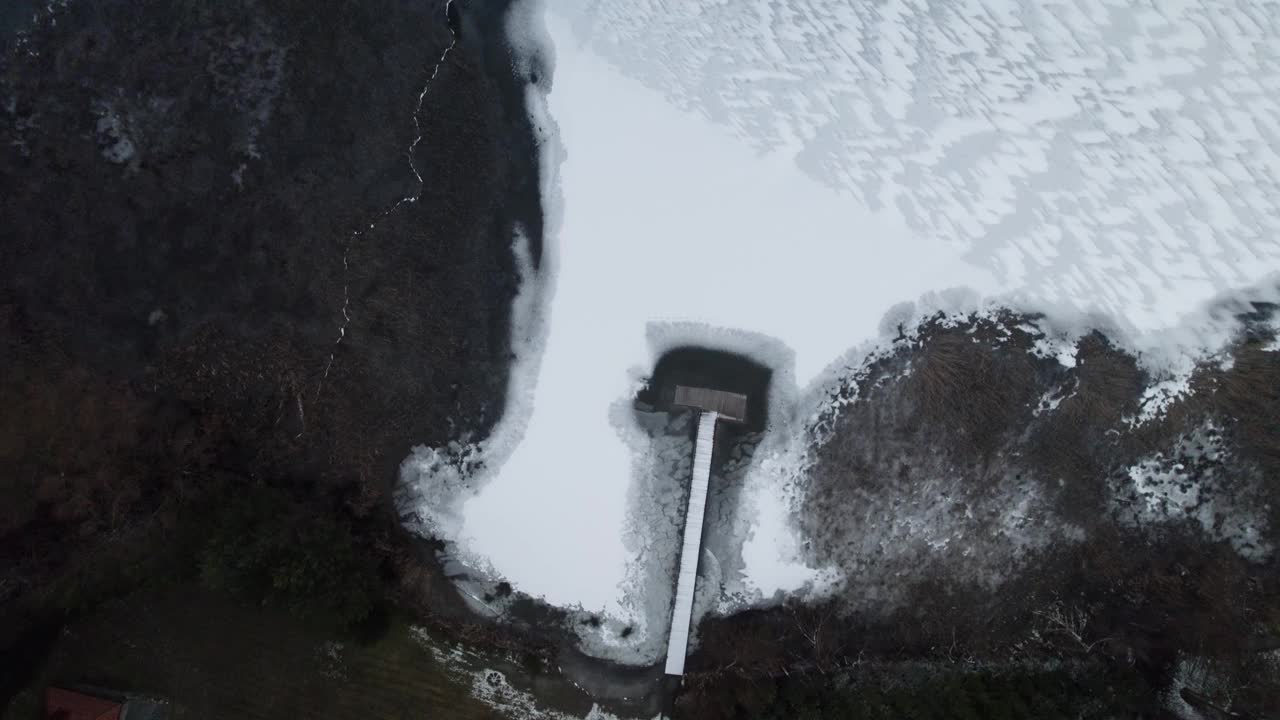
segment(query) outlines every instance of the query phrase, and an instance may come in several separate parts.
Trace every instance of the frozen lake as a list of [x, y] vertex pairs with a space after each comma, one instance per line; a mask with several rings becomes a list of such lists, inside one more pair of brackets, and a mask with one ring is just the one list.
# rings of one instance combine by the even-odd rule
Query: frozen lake
[[[671, 589], [645, 584], [646, 566], [675, 562], [677, 537], [645, 533], [645, 498], [630, 492], [636, 477], [655, 471], [648, 439], [635, 423], [629, 400], [663, 349], [685, 339], [751, 354], [755, 348], [794, 397], [848, 350], [881, 338], [881, 320], [893, 306], [944, 290], [961, 305], [995, 300], [1071, 322], [1090, 315], [1114, 327], [1137, 346], [1193, 354], [1201, 337], [1188, 331], [1208, 301], [1279, 273], [1280, 178], [1280, 14], [1260, 4], [1207, 2], [1141, 7], [1131, 2], [956, 2], [934, 7], [913, 3], [580, 1], [555, 2], [544, 17], [555, 59], [549, 94], [533, 90], [535, 116], [546, 130], [548, 232], [542, 270], [529, 273], [517, 316], [517, 360], [508, 414], [485, 446], [422, 450], [405, 463], [405, 480], [422, 486], [428, 528], [451, 539], [469, 562], [552, 604], [596, 610], [641, 628], [614, 653], [625, 660], [651, 661], [644, 636], [664, 634]], [[794, 561], [781, 480], [798, 437], [785, 412], [773, 427], [742, 505], [744, 555], [725, 585], [758, 597], [800, 586], [814, 574]], [[460, 480], [452, 456], [487, 459], [486, 469]], [[768, 347], [734, 329], [777, 339]]]

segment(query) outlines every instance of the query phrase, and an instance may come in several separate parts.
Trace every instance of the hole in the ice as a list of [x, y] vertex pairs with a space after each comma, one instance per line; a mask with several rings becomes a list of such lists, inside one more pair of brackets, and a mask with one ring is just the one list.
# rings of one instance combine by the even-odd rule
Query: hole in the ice
[[695, 346], [683, 346], [669, 350], [659, 358], [650, 377], [635, 398], [637, 410], [647, 412], [681, 412], [683, 408], [673, 407], [676, 386], [680, 385], [726, 391], [747, 396], [747, 419], [739, 428], [749, 431], [762, 431], [768, 419], [768, 395], [772, 374], [770, 368], [739, 354]]

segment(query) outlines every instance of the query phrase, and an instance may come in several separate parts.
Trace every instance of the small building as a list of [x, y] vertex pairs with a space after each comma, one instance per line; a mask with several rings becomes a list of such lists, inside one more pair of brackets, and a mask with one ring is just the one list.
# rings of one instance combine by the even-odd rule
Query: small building
[[124, 703], [106, 699], [62, 688], [47, 688], [45, 696], [45, 720], [122, 720], [124, 712]]
[[43, 719], [48, 720], [162, 720], [168, 716], [167, 703], [163, 700], [122, 693], [94, 687], [83, 686], [78, 689], [51, 687], [46, 689]]

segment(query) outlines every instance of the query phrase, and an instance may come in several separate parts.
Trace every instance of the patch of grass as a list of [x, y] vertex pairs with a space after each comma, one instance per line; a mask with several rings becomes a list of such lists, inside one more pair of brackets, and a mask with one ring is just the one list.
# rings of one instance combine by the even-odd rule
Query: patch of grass
[[447, 674], [400, 617], [393, 619], [384, 635], [372, 643], [362, 643], [281, 609], [247, 605], [225, 595], [189, 585], [157, 592], [137, 593], [114, 600], [66, 625], [40, 674], [0, 717], [24, 720], [37, 716], [44, 688], [51, 684], [89, 684], [166, 698], [175, 720], [227, 718], [254, 719], [312, 717], [381, 720], [434, 717], [482, 720], [499, 717]]
[[780, 679], [765, 686], [737, 679], [703, 686], [681, 697], [677, 718], [753, 720], [966, 720], [1067, 720], [1135, 717], [1153, 709], [1154, 695], [1137, 673], [1095, 666], [1086, 672], [1048, 671], [975, 672], [951, 671], [942, 666], [935, 672], [916, 678], [897, 677], [889, 670], [837, 679], [829, 678]]
[[114, 595], [129, 591], [156, 580], [157, 563], [151, 558], [137, 554], [137, 545], [121, 546], [104, 545], [96, 547], [72, 559], [65, 569], [50, 585], [37, 588], [33, 597], [34, 606], [56, 613], [74, 614], [83, 612]]
[[209, 587], [231, 591], [255, 602], [282, 607], [305, 617], [323, 616], [345, 626], [369, 619], [382, 594], [374, 567], [355, 544], [353, 535], [339, 513], [304, 513], [305, 507], [292, 502], [281, 490], [258, 486], [247, 488], [234, 497], [228, 497], [199, 556], [200, 579]]

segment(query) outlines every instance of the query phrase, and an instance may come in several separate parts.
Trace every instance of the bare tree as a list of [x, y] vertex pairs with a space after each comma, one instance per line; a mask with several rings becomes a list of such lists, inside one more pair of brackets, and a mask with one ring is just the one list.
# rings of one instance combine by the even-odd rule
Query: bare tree
[[828, 602], [821, 605], [794, 604], [789, 608], [796, 630], [807, 646], [809, 658], [797, 655], [797, 659], [810, 662], [824, 674], [843, 649], [837, 628], [835, 603]]
[[1032, 630], [1032, 638], [1046, 645], [1050, 645], [1052, 637], [1063, 638], [1071, 645], [1087, 654], [1099, 645], [1108, 642], [1112, 638], [1106, 637], [1090, 641], [1087, 630], [1091, 618], [1088, 612], [1075, 606], [1066, 607], [1060, 602], [1055, 602], [1046, 609], [1032, 613], [1042, 622]]

